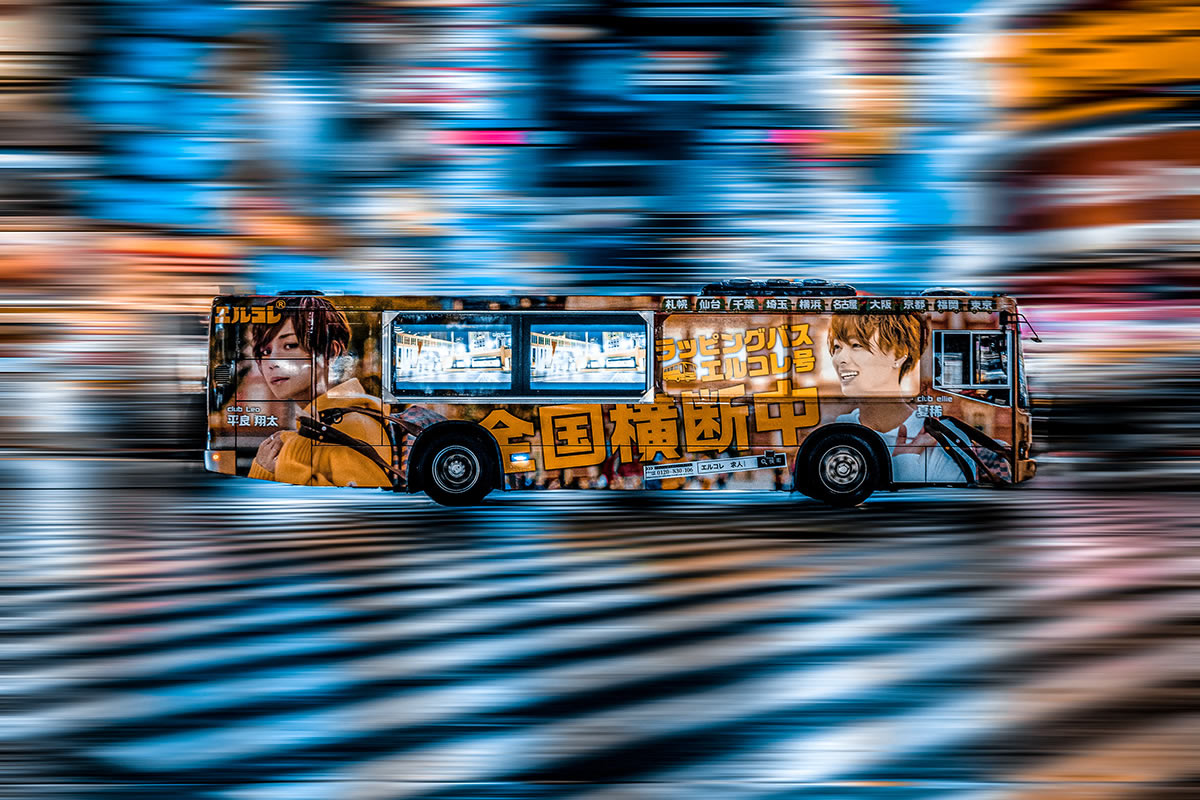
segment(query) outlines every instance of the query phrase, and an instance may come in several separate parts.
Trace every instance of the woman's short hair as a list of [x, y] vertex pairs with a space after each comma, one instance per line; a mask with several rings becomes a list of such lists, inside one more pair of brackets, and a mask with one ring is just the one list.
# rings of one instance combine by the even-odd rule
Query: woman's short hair
[[928, 332], [923, 315], [907, 313], [903, 314], [841, 314], [833, 316], [830, 328], [828, 346], [832, 355], [835, 341], [848, 342], [852, 339], [873, 350], [876, 337], [879, 350], [892, 353], [904, 359], [900, 369], [901, 379], [916, 366], [928, 343]]
[[287, 321], [291, 320], [299, 343], [309, 353], [329, 359], [335, 358], [347, 350], [350, 339], [350, 329], [344, 313], [334, 307], [326, 298], [306, 296], [297, 298], [287, 298], [287, 304], [279, 312], [279, 317], [274, 323], [252, 323], [249, 332], [253, 354], [256, 359], [262, 359], [266, 347], [274, 338]]

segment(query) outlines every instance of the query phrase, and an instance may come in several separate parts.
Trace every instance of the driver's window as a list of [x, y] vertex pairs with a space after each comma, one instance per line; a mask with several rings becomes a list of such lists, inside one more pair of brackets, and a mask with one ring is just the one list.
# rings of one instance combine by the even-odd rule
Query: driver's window
[[1009, 372], [1009, 335], [1003, 332], [955, 331], [934, 331], [934, 388], [951, 392], [994, 404], [1009, 405], [1011, 401], [1011, 390]]

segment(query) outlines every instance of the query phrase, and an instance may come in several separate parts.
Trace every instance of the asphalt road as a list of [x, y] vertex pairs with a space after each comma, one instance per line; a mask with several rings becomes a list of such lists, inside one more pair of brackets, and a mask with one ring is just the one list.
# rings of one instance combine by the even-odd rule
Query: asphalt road
[[1071, 489], [1060, 481], [1004, 492], [948, 490], [879, 495], [860, 509], [842, 512], [772, 494], [570, 492], [500, 496], [478, 509], [456, 511], [371, 490], [306, 489], [211, 476], [173, 463], [0, 461], [4, 597], [0, 780], [18, 797], [285, 800], [384, 798], [843, 798], [923, 800], [1186, 798], [1200, 796], [1200, 724], [1196, 677], [1200, 607], [1200, 496]]

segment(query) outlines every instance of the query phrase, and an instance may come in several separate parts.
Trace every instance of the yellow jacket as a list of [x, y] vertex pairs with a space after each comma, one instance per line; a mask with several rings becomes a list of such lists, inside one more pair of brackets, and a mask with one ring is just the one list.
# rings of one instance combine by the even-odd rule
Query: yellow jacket
[[[302, 485], [385, 487], [392, 485], [389, 477], [367, 457], [346, 446], [318, 444], [294, 431], [286, 431], [280, 435], [282, 443], [274, 472], [268, 471], [255, 461], [250, 468], [249, 477]], [[302, 414], [316, 417], [318, 412], [329, 408], [348, 407], [369, 408], [379, 412], [382, 408], [379, 399], [367, 394], [358, 379], [352, 379], [330, 389], [303, 410]], [[371, 445], [385, 463], [391, 463], [392, 455], [386, 432], [378, 421], [362, 414], [348, 413], [333, 427], [339, 431]]]

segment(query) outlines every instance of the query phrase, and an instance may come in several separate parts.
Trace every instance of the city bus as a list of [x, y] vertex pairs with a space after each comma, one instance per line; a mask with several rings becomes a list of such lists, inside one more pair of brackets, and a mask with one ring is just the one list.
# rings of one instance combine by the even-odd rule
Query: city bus
[[423, 493], [444, 506], [478, 505], [491, 491], [590, 488], [648, 490], [684, 489], [796, 491], [835, 507], [855, 507], [876, 491], [932, 486], [1005, 487], [1033, 478], [1030, 405], [1022, 360], [1019, 311], [1012, 297], [942, 289], [904, 296], [871, 296], [826, 280], [729, 280], [708, 284], [695, 293], [632, 296], [378, 297], [325, 296], [317, 292], [215, 298], [211, 321], [206, 468], [215, 472], [302, 485], [371, 487]]

